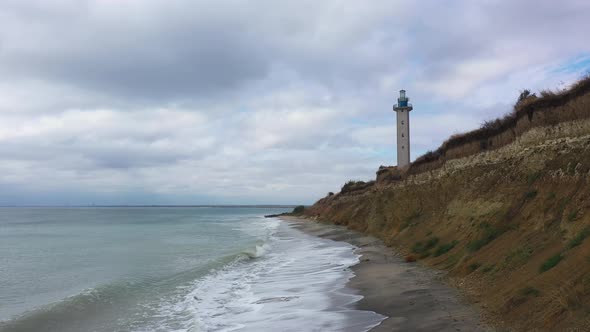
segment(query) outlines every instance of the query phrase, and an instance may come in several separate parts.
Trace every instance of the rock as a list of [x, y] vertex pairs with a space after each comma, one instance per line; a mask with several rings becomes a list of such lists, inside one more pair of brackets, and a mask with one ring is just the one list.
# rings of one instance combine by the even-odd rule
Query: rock
[[412, 262], [416, 262], [416, 257], [412, 255], [408, 255], [405, 257], [405, 261], [409, 263]]

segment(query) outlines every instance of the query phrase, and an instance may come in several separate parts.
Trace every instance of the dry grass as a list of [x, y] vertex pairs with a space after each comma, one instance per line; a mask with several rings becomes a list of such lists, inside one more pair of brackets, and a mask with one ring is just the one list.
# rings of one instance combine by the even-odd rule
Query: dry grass
[[366, 182], [362, 181], [358, 181], [350, 180], [341, 188], [341, 193], [348, 193], [356, 191], [360, 191], [371, 187], [375, 184], [375, 181], [370, 181]]
[[[583, 130], [570, 132], [578, 126], [578, 122], [565, 123], [555, 130], [551, 128], [535, 130], [543, 133], [523, 150], [515, 143], [515, 148], [493, 150], [483, 156], [489, 161], [481, 162], [475, 157], [449, 163], [439, 172], [434, 172], [365, 191], [360, 195], [355, 193], [324, 198], [304, 212], [309, 216], [324, 221], [328, 221], [376, 236], [426, 265], [445, 270], [458, 285], [486, 308], [486, 313], [516, 331], [586, 331], [590, 309], [590, 230], [590, 180], [589, 167], [590, 154], [587, 121], [578, 121], [584, 123]], [[569, 109], [575, 108], [579, 111], [590, 110], [590, 94], [582, 100], [568, 105]], [[579, 163], [585, 166], [581, 172], [570, 171]], [[551, 136], [554, 131], [561, 131], [569, 136]], [[385, 168], [387, 174], [396, 168]], [[561, 107], [550, 112], [562, 112]]]
[[[567, 90], [556, 92], [546, 90], [540, 92], [540, 98], [526, 90], [522, 91], [517, 102], [514, 106], [513, 111], [501, 118], [483, 122], [480, 128], [466, 133], [453, 135], [434, 151], [430, 151], [419, 157], [412, 163], [410, 172], [415, 174], [427, 170], [436, 168], [446, 160], [462, 157], [511, 143], [520, 133], [515, 130], [518, 126], [520, 121], [524, 119], [528, 121], [529, 126], [536, 114], [542, 113], [546, 110], [566, 105], [569, 102], [590, 92], [590, 75], [586, 75]], [[536, 119], [535, 126], [551, 125], [576, 118], [584, 118], [590, 116], [587, 111], [576, 114], [546, 115]]]

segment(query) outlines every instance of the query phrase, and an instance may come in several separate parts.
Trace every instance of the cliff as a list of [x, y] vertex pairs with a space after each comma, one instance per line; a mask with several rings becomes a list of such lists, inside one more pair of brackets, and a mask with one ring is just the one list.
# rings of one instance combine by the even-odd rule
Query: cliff
[[426, 265], [449, 271], [450, 282], [464, 290], [469, 298], [478, 303], [499, 325], [520, 331], [537, 330], [590, 330], [590, 238], [590, 196], [590, 80], [586, 79], [567, 91], [522, 101], [516, 105], [514, 113], [493, 126], [450, 139], [438, 150], [402, 171], [395, 168], [380, 168], [375, 182], [349, 184], [340, 193], [323, 198], [305, 211], [307, 217], [331, 222], [374, 235]]

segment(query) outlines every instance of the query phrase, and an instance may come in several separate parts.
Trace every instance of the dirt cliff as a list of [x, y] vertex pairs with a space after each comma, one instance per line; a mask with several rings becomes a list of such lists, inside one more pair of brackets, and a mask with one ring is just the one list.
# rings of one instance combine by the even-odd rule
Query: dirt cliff
[[[567, 118], [547, 124], [532, 126], [516, 135], [512, 141], [495, 148], [436, 161], [436, 166], [404, 171], [389, 168], [380, 170], [377, 181], [365, 185], [349, 186], [340, 193], [323, 198], [304, 212], [309, 217], [331, 222], [374, 235], [426, 265], [449, 271], [450, 282], [463, 289], [469, 298], [480, 305], [498, 325], [518, 331], [590, 331], [590, 120], [585, 116], [590, 112], [588, 92], [566, 102], [577, 103], [579, 118]], [[553, 110], [564, 105], [549, 105]]]

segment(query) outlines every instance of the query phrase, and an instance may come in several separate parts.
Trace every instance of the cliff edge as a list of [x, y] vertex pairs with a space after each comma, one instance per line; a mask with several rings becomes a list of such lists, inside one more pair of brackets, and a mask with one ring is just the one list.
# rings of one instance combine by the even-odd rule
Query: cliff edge
[[450, 138], [439, 149], [420, 158], [405, 171], [386, 166], [378, 170], [376, 181], [347, 183], [341, 192], [321, 199], [304, 211], [307, 217], [343, 225], [379, 237], [387, 243], [426, 265], [449, 272], [449, 281], [463, 290], [470, 299], [479, 304], [497, 325], [519, 331], [586, 331], [590, 329], [590, 235], [590, 79], [586, 78], [566, 91], [556, 94], [544, 93], [540, 98], [524, 96], [515, 107], [515, 112], [476, 131]]

